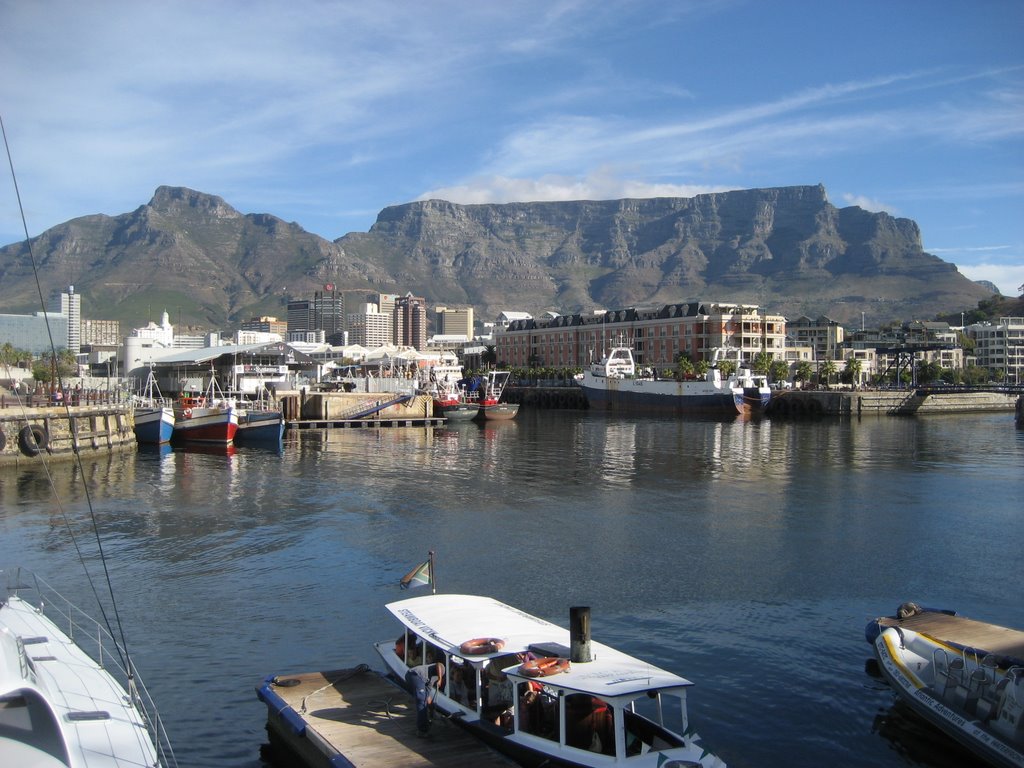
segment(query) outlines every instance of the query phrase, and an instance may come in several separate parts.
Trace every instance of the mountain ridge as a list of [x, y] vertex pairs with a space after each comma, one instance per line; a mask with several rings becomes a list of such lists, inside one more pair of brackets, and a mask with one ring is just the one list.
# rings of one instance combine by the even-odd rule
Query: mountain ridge
[[[860, 320], [862, 311], [874, 322], [924, 318], [973, 307], [992, 292], [960, 275], [955, 266], [923, 251], [916, 222], [854, 207], [835, 208], [821, 184], [712, 193], [688, 198], [629, 198], [617, 200], [458, 205], [444, 200], [418, 201], [385, 207], [367, 232], [352, 232], [331, 242], [268, 213], [242, 214], [218, 196], [179, 187], [159, 186], [149, 202], [117, 217], [94, 213], [57, 225], [31, 240], [42, 280], [56, 292], [74, 283], [87, 317], [121, 319], [135, 326], [167, 309], [176, 323], [229, 326], [260, 314], [284, 315], [288, 297], [306, 298], [330, 283], [352, 292], [414, 293], [431, 303], [470, 304], [487, 320], [505, 309], [570, 312], [697, 299], [756, 303], [787, 316], [824, 314], [841, 321]], [[0, 247], [0, 302], [7, 312], [36, 310], [38, 301], [25, 242]]]

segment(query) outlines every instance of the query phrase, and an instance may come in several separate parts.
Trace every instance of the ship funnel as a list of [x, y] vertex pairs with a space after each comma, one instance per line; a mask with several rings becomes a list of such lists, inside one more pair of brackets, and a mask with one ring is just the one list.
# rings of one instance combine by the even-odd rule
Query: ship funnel
[[591, 644], [590, 607], [570, 607], [570, 662], [575, 663], [584, 663], [592, 661]]

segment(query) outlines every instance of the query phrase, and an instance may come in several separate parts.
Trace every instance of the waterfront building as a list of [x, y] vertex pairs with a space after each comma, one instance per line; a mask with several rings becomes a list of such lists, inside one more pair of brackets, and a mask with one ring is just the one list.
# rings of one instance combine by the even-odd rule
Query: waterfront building
[[53, 302], [52, 311], [68, 317], [67, 350], [76, 355], [80, 352], [82, 340], [81, 313], [81, 297], [74, 292], [74, 286], [70, 285], [65, 292], [60, 293], [57, 299]]
[[396, 305], [400, 297], [398, 294], [383, 293], [379, 293], [373, 298], [376, 304], [379, 312], [389, 318], [388, 325], [388, 333], [387, 344], [396, 344], [396, 340], [394, 326], [394, 318]]
[[995, 323], [979, 323], [970, 325], [966, 330], [969, 337], [975, 341], [975, 355], [978, 365], [987, 369], [1007, 383], [1014, 384], [1024, 383], [1024, 317], [1008, 317], [1002, 317]]
[[[25, 350], [35, 356], [50, 352], [50, 334], [52, 333], [54, 347], [58, 349], [69, 349], [69, 318], [63, 314], [48, 312], [38, 312], [31, 315], [0, 314], [0, 344], [9, 343], [16, 348]], [[49, 332], [46, 326], [49, 321]]]
[[457, 308], [442, 306], [436, 306], [434, 332], [436, 336], [450, 337], [461, 336], [472, 339], [474, 324], [474, 312], [472, 307]]
[[341, 335], [344, 330], [344, 297], [335, 290], [333, 284], [328, 284], [323, 291], [315, 291], [313, 299], [293, 299], [287, 303], [287, 331], [289, 339], [297, 338], [292, 334], [305, 334], [311, 332], [321, 332], [326, 340], [332, 343], [341, 339]]
[[288, 330], [288, 326], [287, 321], [279, 319], [273, 316], [254, 317], [241, 323], [240, 330], [276, 334], [282, 339], [286, 337]]
[[377, 347], [390, 344], [392, 337], [392, 315], [380, 312], [377, 304], [367, 303], [357, 307], [346, 315], [346, 323], [348, 330], [348, 344], [354, 344], [366, 347]]
[[[296, 388], [320, 380], [321, 365], [284, 342], [267, 344], [247, 345], [222, 345], [198, 349], [178, 350], [152, 362], [152, 368], [160, 390], [166, 395], [176, 395], [185, 391], [204, 392], [208, 388], [212, 370], [221, 389], [253, 396], [263, 387], [279, 390]], [[144, 381], [149, 367], [131, 373], [136, 379]]]
[[601, 357], [610, 347], [625, 343], [631, 345], [636, 364], [664, 368], [673, 367], [682, 355], [694, 362], [712, 361], [716, 350], [730, 350], [728, 358], [750, 361], [763, 350], [772, 359], [785, 359], [786, 323], [784, 316], [768, 314], [755, 305], [695, 301], [650, 308], [633, 307], [609, 311], [558, 316], [546, 322], [531, 319], [513, 320], [505, 327], [495, 327], [495, 351], [499, 366], [583, 368]]
[[523, 321], [528, 321], [533, 320], [533, 316], [526, 312], [512, 311], [505, 310], [500, 313], [492, 326], [506, 328], [514, 322]]
[[426, 303], [424, 298], [408, 294], [398, 299], [395, 305], [393, 326], [394, 336], [394, 343], [399, 346], [409, 346], [419, 350], [426, 350], [427, 326]]
[[787, 320], [786, 326], [787, 334], [798, 345], [810, 346], [813, 350], [812, 363], [816, 363], [839, 358], [838, 351], [844, 340], [844, 327], [837, 322], [825, 316], [821, 316], [813, 320], [806, 316], [801, 316], [795, 319]]
[[81, 342], [83, 346], [96, 347], [103, 347], [118, 346], [121, 341], [120, 325], [119, 321], [111, 320], [83, 319], [82, 324], [82, 335]]
[[284, 341], [281, 334], [274, 332], [250, 330], [240, 330], [235, 333], [234, 344], [239, 345], [267, 344]]

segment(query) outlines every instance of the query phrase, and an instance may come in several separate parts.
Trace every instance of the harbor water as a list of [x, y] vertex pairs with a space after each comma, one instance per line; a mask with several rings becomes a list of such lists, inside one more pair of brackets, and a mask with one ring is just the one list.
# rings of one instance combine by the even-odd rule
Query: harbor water
[[[1024, 629], [1024, 431], [1014, 429], [1012, 414], [806, 421], [679, 421], [523, 409], [515, 422], [453, 425], [441, 428], [288, 432], [282, 452], [249, 448], [209, 453], [165, 450], [90, 458], [81, 471], [68, 461], [52, 466], [54, 489], [42, 470], [0, 471], [0, 565], [31, 567], [67, 596], [93, 606], [76, 548], [97, 578], [101, 543], [135, 663], [161, 710], [181, 767], [262, 766], [266, 711], [253, 689], [268, 674], [336, 669], [366, 663], [381, 668], [370, 643], [398, 634], [382, 606], [412, 594], [398, 590], [399, 578], [435, 550], [437, 590], [490, 595], [565, 626], [570, 606], [591, 606], [593, 637], [689, 678], [691, 724], [730, 766], [949, 766], [971, 764], [964, 754], [895, 704], [894, 694], [865, 668], [871, 652], [862, 634], [866, 621], [909, 600]], [[92, 501], [101, 538], [91, 534], [85, 488]]]

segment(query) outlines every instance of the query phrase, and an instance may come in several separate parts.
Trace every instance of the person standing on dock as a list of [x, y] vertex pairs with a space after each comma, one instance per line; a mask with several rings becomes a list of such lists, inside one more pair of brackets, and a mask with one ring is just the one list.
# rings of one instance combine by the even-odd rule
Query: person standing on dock
[[414, 693], [416, 701], [417, 717], [417, 731], [419, 736], [424, 737], [428, 735], [430, 726], [429, 708], [432, 704], [437, 691], [443, 686], [444, 672], [444, 665], [441, 661], [410, 668], [406, 674], [406, 681]]

